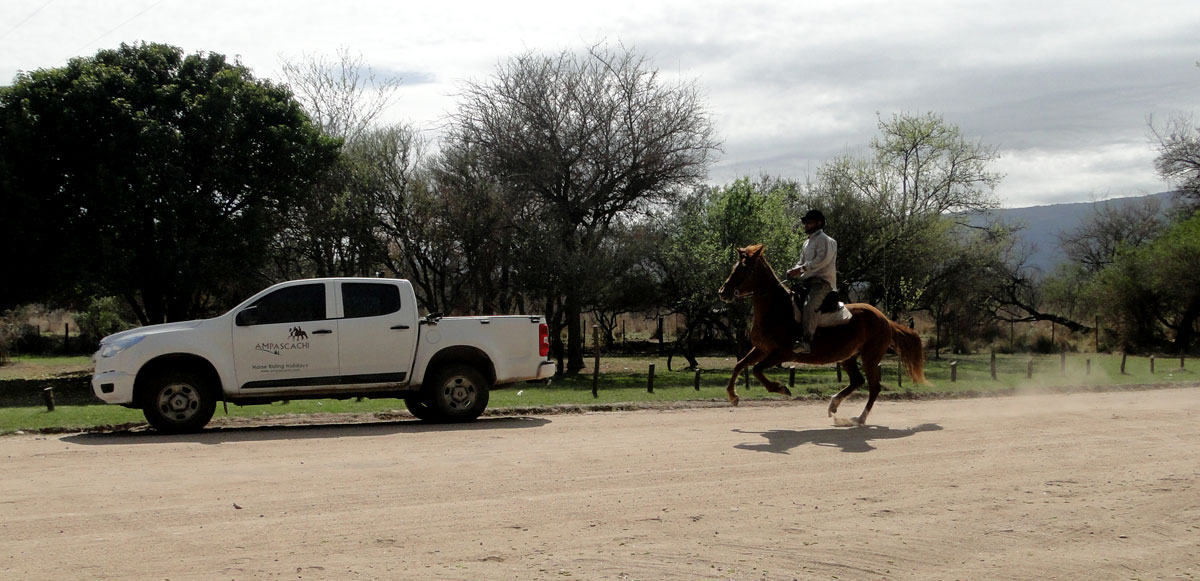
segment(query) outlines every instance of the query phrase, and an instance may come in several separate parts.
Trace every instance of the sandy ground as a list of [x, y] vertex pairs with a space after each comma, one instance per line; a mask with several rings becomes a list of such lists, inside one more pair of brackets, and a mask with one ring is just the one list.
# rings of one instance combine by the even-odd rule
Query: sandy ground
[[[0, 437], [0, 579], [809, 579], [1192, 579], [1200, 576], [1200, 388], [1139, 392], [1073, 394], [924, 402], [880, 402], [866, 428], [834, 428], [821, 406], [808, 404], [485, 419], [467, 426], [428, 426], [408, 421], [332, 426], [224, 428], [184, 438], [135, 433]], [[842, 413], [858, 413], [862, 400], [851, 400]]]

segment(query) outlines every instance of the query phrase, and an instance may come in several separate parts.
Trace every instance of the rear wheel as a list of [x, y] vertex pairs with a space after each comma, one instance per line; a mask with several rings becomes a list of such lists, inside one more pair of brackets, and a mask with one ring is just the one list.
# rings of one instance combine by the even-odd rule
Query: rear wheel
[[214, 387], [197, 374], [185, 371], [171, 371], [151, 379], [142, 394], [141, 407], [147, 420], [157, 431], [165, 433], [187, 433], [196, 432], [203, 428], [212, 417], [215, 411], [216, 398], [214, 394]]
[[482, 414], [487, 405], [489, 397], [489, 385], [483, 375], [470, 365], [449, 365], [435, 372], [432, 381], [426, 382], [423, 391], [427, 405], [439, 415], [438, 421], [453, 422], [466, 422], [475, 420]]

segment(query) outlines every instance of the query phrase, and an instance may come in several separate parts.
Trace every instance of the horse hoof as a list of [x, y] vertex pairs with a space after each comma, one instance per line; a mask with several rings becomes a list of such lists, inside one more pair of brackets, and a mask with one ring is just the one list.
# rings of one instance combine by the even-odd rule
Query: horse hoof
[[788, 397], [792, 397], [792, 392], [786, 387], [781, 387], [781, 389], [780, 393]]
[[739, 405], [740, 401], [740, 398], [736, 396], [732, 397], [730, 400], [731, 405], [735, 407]]

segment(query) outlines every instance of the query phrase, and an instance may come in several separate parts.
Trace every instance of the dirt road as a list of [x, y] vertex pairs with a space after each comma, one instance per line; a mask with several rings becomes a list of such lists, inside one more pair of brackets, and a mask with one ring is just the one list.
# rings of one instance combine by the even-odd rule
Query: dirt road
[[[1195, 579], [1200, 572], [1200, 387], [1137, 392], [1037, 396], [934, 402], [883, 402], [876, 406], [869, 428], [833, 428], [822, 407], [812, 404], [486, 419], [468, 426], [432, 427], [408, 421], [355, 425], [223, 429], [187, 437], [134, 434], [0, 437], [0, 578], [10, 579], [849, 579]], [[862, 401], [844, 403], [844, 414], [859, 411]]]

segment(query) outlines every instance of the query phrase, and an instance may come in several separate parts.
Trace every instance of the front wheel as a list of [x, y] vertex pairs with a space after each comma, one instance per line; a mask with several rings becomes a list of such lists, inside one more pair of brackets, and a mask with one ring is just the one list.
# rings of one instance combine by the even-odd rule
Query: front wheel
[[439, 414], [427, 401], [421, 394], [403, 397], [406, 407], [413, 416], [420, 420], [437, 423], [441, 419]]
[[186, 372], [169, 372], [152, 379], [142, 395], [141, 407], [147, 420], [157, 431], [171, 434], [196, 432], [203, 428], [215, 413], [216, 399], [213, 388], [197, 374]]
[[485, 377], [469, 365], [452, 365], [443, 368], [434, 373], [431, 381], [426, 382], [424, 390], [425, 402], [439, 416], [437, 421], [452, 422], [466, 422], [475, 420], [484, 412], [489, 399], [489, 387]]

